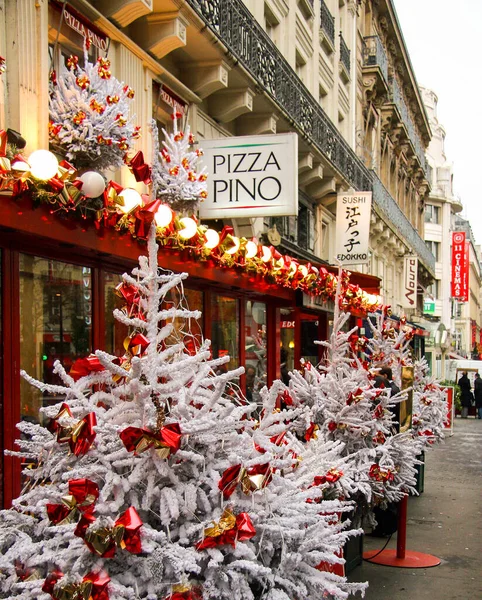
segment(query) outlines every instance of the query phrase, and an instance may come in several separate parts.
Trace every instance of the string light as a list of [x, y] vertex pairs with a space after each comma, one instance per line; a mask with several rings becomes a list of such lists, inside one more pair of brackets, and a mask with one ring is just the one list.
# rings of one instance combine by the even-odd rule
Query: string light
[[197, 224], [192, 218], [188, 217], [184, 217], [179, 220], [179, 222], [184, 229], [179, 230], [178, 234], [180, 238], [185, 240], [190, 239], [196, 235], [197, 231]]
[[238, 237], [234, 236], [228, 236], [232, 239], [233, 245], [230, 249], [226, 250], [227, 254], [233, 255], [239, 250], [240, 246], [240, 241]]
[[141, 204], [142, 200], [141, 195], [135, 190], [131, 188], [126, 188], [119, 194], [119, 198], [123, 200], [123, 206], [119, 205], [119, 208], [122, 212], [127, 213], [131, 212], [134, 209]]
[[220, 238], [219, 234], [216, 230], [212, 229], [207, 229], [204, 234], [206, 241], [203, 246], [207, 249], [212, 249], [216, 248], [219, 244], [220, 242]]
[[52, 178], [57, 174], [58, 168], [58, 161], [54, 154], [47, 150], [40, 149], [33, 152], [29, 157], [30, 171], [31, 175], [35, 178], [42, 181], [46, 181]]
[[157, 226], [163, 228], [168, 227], [172, 221], [173, 215], [171, 208], [167, 205], [161, 204], [158, 209], [154, 217]]
[[262, 246], [262, 258], [261, 256], [262, 261], [266, 263], [270, 261], [272, 257], [272, 254], [270, 248], [266, 246]]
[[249, 259], [253, 258], [257, 255], [258, 251], [258, 245], [253, 241], [249, 240], [246, 244], [246, 258]]

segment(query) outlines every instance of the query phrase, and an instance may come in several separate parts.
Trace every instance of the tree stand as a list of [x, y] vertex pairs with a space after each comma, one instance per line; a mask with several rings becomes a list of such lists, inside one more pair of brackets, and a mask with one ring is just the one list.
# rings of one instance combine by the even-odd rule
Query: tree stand
[[406, 493], [400, 504], [399, 510], [398, 521], [397, 546], [396, 550], [391, 549], [379, 551], [375, 550], [365, 552], [362, 557], [369, 562], [382, 565], [403, 568], [425, 568], [437, 566], [441, 563], [441, 560], [435, 556], [414, 551], [406, 551], [406, 544], [407, 509], [408, 501], [408, 496]]

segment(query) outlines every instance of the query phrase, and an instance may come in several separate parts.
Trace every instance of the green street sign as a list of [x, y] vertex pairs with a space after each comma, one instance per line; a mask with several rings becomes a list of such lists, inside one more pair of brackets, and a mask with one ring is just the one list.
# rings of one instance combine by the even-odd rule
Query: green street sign
[[424, 314], [429, 314], [433, 315], [435, 312], [435, 301], [431, 299], [424, 299], [424, 308], [423, 310]]

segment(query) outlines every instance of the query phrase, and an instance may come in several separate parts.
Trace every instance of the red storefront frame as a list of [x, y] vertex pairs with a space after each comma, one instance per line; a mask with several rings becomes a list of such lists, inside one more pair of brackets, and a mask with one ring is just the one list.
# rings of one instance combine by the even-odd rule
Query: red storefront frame
[[[136, 265], [138, 256], [145, 252], [145, 244], [113, 230], [97, 231], [93, 225], [69, 218], [60, 219], [45, 207], [32, 209], [30, 200], [11, 201], [7, 198], [0, 198], [0, 247], [2, 254], [2, 322], [3, 346], [0, 358], [2, 370], [3, 448], [13, 449], [17, 433], [15, 426], [20, 420], [20, 385], [19, 362], [20, 353], [19, 292], [19, 253], [25, 253], [68, 262], [92, 268], [92, 349], [103, 349], [105, 341], [105, 316], [104, 277], [106, 272], [122, 273]], [[219, 268], [209, 261], [201, 262], [192, 260], [186, 251], [166, 250], [160, 248], [160, 264], [171, 271], [189, 273], [189, 286], [204, 291], [203, 336], [210, 339], [212, 318], [211, 309], [211, 296], [217, 293], [241, 299], [239, 317], [241, 325], [245, 320], [245, 300], [254, 299], [266, 303], [267, 319], [267, 385], [280, 377], [280, 307], [292, 307], [296, 312], [295, 338], [298, 346], [295, 368], [299, 366], [302, 319], [312, 319], [316, 314], [296, 307], [296, 294], [294, 290], [283, 288], [243, 272]], [[20, 466], [18, 460], [8, 456], [3, 457], [3, 504], [6, 508], [20, 491]], [[376, 292], [379, 279], [365, 274], [359, 284], [372, 293]], [[244, 366], [246, 357], [244, 327], [240, 327], [239, 346], [239, 364]], [[326, 312], [316, 311], [320, 321], [319, 333], [320, 339], [326, 339]], [[358, 283], [354, 274], [351, 279], [353, 283]], [[245, 387], [244, 375], [240, 386]]]

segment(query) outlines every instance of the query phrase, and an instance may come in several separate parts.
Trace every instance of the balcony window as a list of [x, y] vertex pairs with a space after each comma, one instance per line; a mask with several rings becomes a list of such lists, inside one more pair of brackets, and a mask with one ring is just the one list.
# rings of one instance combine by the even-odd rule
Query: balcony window
[[267, 4], [265, 4], [264, 7], [265, 29], [267, 34], [273, 43], [278, 47], [279, 40], [280, 22], [279, 20]]
[[346, 71], [348, 76], [350, 75], [350, 52], [341, 32], [340, 33], [340, 61]]
[[425, 212], [424, 219], [426, 223], [440, 224], [440, 207], [435, 205], [427, 204], [425, 207]]
[[378, 66], [382, 73], [386, 82], [388, 82], [388, 62], [386, 53], [382, 44], [378, 36], [369, 36], [364, 38], [363, 53], [363, 66], [368, 67]]
[[314, 14], [314, 0], [298, 0], [298, 7], [305, 18], [306, 19], [308, 20], [312, 18]]
[[306, 81], [305, 80], [306, 74], [306, 63], [307, 65], [305, 58], [297, 51], [296, 50], [295, 66], [295, 70], [297, 75], [302, 82]]
[[298, 243], [300, 247], [310, 252], [314, 252], [315, 238], [315, 223], [314, 212], [312, 208], [300, 203], [298, 218]]
[[323, 33], [330, 42], [332, 46], [334, 46], [335, 40], [335, 29], [334, 18], [330, 12], [324, 0], [320, 0], [320, 28]]

